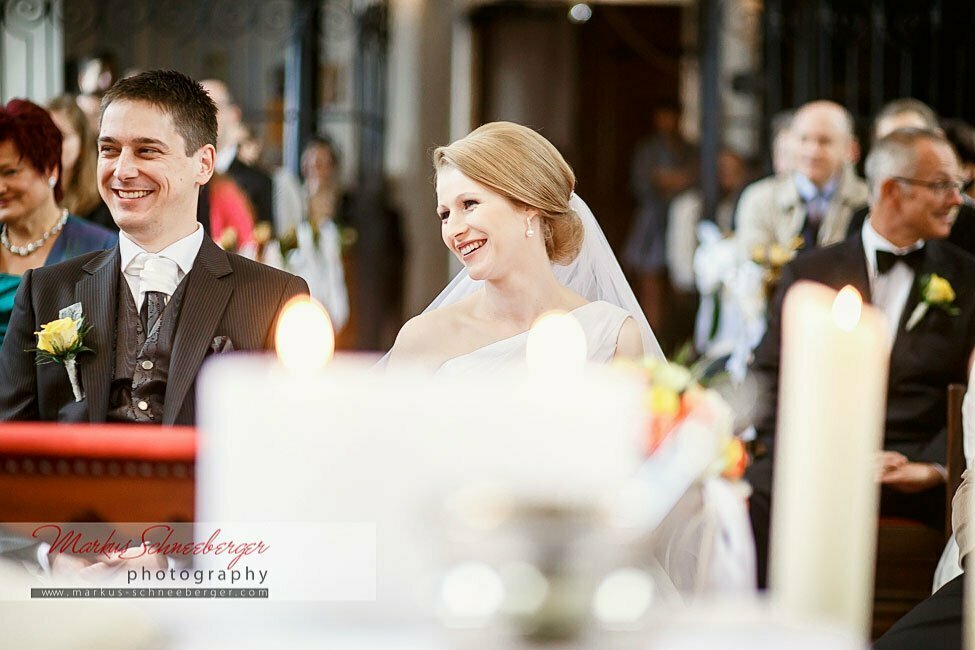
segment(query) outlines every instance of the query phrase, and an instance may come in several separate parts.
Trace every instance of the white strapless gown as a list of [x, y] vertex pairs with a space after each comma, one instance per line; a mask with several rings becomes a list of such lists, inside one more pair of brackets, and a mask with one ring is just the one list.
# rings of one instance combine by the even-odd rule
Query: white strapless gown
[[[626, 310], [604, 301], [597, 301], [588, 303], [569, 312], [581, 325], [586, 337], [588, 353], [587, 358], [590, 362], [604, 363], [609, 361], [614, 357], [620, 331], [629, 314]], [[437, 372], [454, 374], [475, 371], [480, 372], [489, 371], [524, 361], [528, 332], [526, 331], [514, 336], [500, 340], [463, 355], [451, 359], [442, 364]]]

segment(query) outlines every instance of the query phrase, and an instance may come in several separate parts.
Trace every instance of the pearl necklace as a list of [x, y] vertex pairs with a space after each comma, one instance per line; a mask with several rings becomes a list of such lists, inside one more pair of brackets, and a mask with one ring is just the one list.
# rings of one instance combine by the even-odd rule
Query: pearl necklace
[[6, 223], [0, 229], [0, 244], [12, 254], [22, 257], [28, 256], [44, 245], [47, 240], [61, 231], [67, 221], [68, 215], [68, 209], [63, 209], [60, 217], [56, 224], [43, 234], [41, 238], [24, 246], [13, 246], [9, 240]]

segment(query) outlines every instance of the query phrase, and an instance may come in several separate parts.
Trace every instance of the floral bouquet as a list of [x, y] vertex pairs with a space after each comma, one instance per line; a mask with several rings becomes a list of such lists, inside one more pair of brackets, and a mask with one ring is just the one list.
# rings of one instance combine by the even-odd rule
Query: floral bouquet
[[663, 443], [673, 436], [679, 435], [685, 425], [707, 429], [714, 444], [710, 448], [717, 451], [708, 468], [708, 474], [719, 475], [731, 480], [740, 479], [744, 473], [747, 455], [742, 440], [733, 435], [734, 415], [731, 408], [717, 390], [703, 386], [696, 371], [679, 364], [649, 358], [636, 365], [636, 369], [642, 374], [647, 386], [647, 407], [649, 415], [644, 448], [647, 456], [653, 455]]
[[646, 420], [643, 450], [646, 457], [637, 472], [632, 487], [623, 493], [617, 510], [619, 519], [645, 535], [644, 554], [660, 592], [682, 593], [689, 597], [702, 594], [742, 594], [755, 590], [755, 550], [747, 512], [748, 484], [742, 480], [747, 462], [743, 441], [734, 435], [735, 419], [733, 409], [714, 387], [708, 387], [701, 368], [647, 358], [633, 366], [646, 386]]

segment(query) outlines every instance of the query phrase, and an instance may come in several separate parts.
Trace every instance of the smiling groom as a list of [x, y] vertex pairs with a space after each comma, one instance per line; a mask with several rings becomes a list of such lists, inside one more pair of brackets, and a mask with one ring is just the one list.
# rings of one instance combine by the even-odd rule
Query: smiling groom
[[[276, 316], [291, 297], [309, 292], [304, 280], [223, 251], [207, 237], [195, 217], [199, 190], [213, 175], [217, 132], [216, 107], [199, 83], [176, 71], [150, 71], [118, 82], [103, 96], [98, 149], [98, 181], [100, 193], [121, 231], [117, 247], [25, 273], [0, 355], [0, 420], [40, 420], [70, 422], [127, 422], [192, 425], [195, 420], [195, 381], [203, 360], [210, 353], [271, 348]], [[61, 363], [35, 364], [38, 330], [68, 315], [77, 318], [79, 312], [89, 330], [75, 346], [90, 349], [76, 354], [76, 382]]]

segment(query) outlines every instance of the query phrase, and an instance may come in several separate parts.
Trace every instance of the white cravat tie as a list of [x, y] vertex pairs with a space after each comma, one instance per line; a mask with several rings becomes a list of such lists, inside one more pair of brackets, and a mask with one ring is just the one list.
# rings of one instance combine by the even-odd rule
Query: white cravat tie
[[146, 292], [155, 291], [165, 294], [167, 303], [174, 292], [178, 283], [178, 276], [179, 268], [176, 262], [168, 258], [150, 253], [139, 253], [130, 263], [125, 272], [130, 275], [140, 277], [137, 305], [137, 309], [141, 309]]

